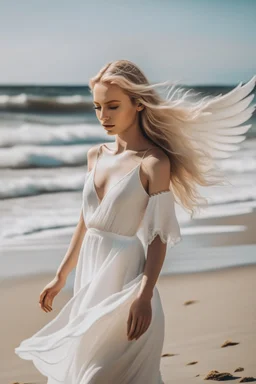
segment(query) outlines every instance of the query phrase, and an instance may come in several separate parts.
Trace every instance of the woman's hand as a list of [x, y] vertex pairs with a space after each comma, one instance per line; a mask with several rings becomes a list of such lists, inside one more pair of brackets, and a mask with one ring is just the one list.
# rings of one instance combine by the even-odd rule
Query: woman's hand
[[50, 283], [45, 286], [43, 290], [40, 294], [40, 297], [39, 304], [44, 311], [49, 313], [52, 309], [52, 303], [54, 298], [66, 284], [66, 280], [58, 277], [56, 276]]
[[128, 340], [137, 339], [147, 330], [151, 322], [152, 316], [152, 312], [151, 301], [147, 299], [136, 298], [131, 305], [128, 319], [127, 324], [127, 332]]

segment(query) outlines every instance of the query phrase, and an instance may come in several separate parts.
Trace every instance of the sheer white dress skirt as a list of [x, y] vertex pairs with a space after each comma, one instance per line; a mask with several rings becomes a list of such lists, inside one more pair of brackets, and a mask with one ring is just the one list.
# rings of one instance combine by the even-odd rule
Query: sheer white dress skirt
[[158, 291], [155, 286], [152, 301], [152, 319], [149, 328], [138, 340], [129, 341], [127, 337], [127, 323], [130, 307], [140, 288], [145, 262], [145, 254], [143, 246], [138, 236], [125, 236], [100, 230], [95, 228], [88, 228], [81, 249], [76, 271], [74, 287], [74, 295], [55, 318], [31, 338], [23, 341], [16, 351], [22, 358], [32, 360], [34, 364], [41, 373], [49, 378], [47, 384], [98, 384], [102, 383], [125, 384], [163, 384], [159, 369], [164, 335], [164, 315]]

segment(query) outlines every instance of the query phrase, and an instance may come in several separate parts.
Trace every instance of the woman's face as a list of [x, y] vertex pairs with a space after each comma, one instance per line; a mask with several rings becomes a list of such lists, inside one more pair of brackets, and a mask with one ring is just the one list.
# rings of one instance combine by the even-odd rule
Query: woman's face
[[138, 124], [138, 116], [137, 112], [143, 108], [137, 105], [133, 105], [128, 95], [125, 94], [119, 86], [114, 84], [110, 84], [96, 83], [93, 90], [93, 97], [94, 107], [96, 111], [96, 115], [101, 125], [113, 125], [113, 127], [103, 127], [109, 135], [113, 135], [121, 133]]

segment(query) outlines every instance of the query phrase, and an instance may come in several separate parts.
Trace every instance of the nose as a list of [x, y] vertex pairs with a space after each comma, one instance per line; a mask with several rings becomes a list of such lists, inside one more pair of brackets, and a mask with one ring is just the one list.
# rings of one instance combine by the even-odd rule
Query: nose
[[107, 120], [109, 119], [109, 115], [108, 117], [107, 114], [103, 109], [102, 107], [100, 114], [100, 117], [101, 121], [107, 122]]

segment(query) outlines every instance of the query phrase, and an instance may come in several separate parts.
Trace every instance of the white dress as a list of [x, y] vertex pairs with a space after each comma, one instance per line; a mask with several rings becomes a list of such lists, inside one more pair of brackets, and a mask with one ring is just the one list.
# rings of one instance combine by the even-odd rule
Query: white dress
[[83, 202], [82, 206], [85, 224], [87, 228], [81, 248], [76, 269], [73, 296], [66, 304], [55, 318], [30, 338], [22, 341], [19, 347], [15, 348], [15, 353], [23, 359], [32, 360], [36, 368], [49, 379], [46, 384], [163, 384], [160, 369], [160, 362], [165, 330], [164, 315], [158, 289], [154, 287], [152, 300], [152, 319], [147, 331], [136, 340], [128, 341], [127, 336], [127, 323], [130, 307], [140, 288], [146, 257], [147, 247], [158, 234], [162, 241], [171, 247], [181, 240], [179, 227], [175, 214], [172, 190], [165, 191], [149, 196], [142, 185], [139, 172], [141, 162], [127, 173], [111, 187], [100, 203], [94, 184], [96, 162], [92, 170], [86, 174], [83, 192]]

